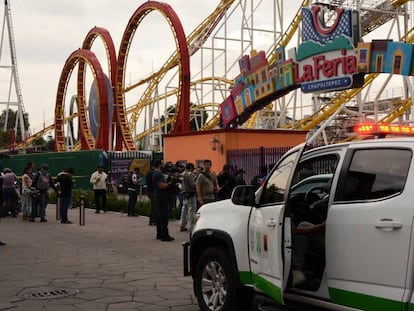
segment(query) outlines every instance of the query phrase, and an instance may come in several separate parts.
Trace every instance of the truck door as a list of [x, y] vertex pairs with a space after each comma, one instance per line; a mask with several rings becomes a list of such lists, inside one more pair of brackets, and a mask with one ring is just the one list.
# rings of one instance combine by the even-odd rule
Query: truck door
[[[249, 223], [249, 242], [250, 264], [254, 285], [257, 289], [262, 291], [277, 301], [283, 304], [283, 295], [284, 281], [283, 277], [284, 265], [282, 257], [283, 250], [284, 226], [284, 210], [290, 184], [294, 170], [303, 151], [305, 145], [303, 144], [286, 154], [267, 177], [262, 189], [259, 190], [256, 200], [258, 204], [252, 211]], [[285, 258], [286, 262], [290, 262], [290, 258]]]
[[342, 168], [334, 198], [328, 214], [326, 230], [326, 257], [329, 294], [332, 302], [364, 310], [405, 310], [405, 298], [410, 267], [409, 260], [414, 212], [412, 197], [414, 186], [414, 180], [406, 177], [412, 176], [413, 168], [410, 164], [413, 150], [406, 148], [373, 148], [366, 145], [348, 151]]

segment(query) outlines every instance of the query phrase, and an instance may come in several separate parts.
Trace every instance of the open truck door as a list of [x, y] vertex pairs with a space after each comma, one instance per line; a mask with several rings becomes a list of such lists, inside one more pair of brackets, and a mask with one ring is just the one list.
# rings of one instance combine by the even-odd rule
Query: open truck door
[[291, 262], [291, 230], [290, 219], [285, 217], [284, 212], [293, 174], [306, 145], [302, 144], [285, 154], [267, 177], [265, 182], [261, 189], [257, 192], [256, 204], [252, 211], [249, 223], [249, 241], [250, 263], [253, 283], [256, 289], [265, 293], [283, 305], [283, 293], [285, 289]]

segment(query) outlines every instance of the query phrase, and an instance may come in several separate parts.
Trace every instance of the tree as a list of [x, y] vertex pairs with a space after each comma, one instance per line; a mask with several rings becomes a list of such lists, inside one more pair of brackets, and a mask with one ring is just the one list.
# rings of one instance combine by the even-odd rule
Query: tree
[[[5, 110], [3, 110], [0, 116], [0, 130], [4, 132], [4, 128], [5, 124], [7, 124], [6, 128], [6, 132], [10, 132], [10, 130], [14, 128], [16, 124], [17, 112], [18, 111], [14, 111], [11, 109]], [[24, 122], [24, 130], [26, 131], [28, 130], [30, 125], [28, 119], [28, 114], [24, 112], [23, 116]], [[21, 133], [21, 129], [19, 126], [16, 133], [16, 137], [22, 137]]]
[[0, 130], [0, 149], [7, 149], [10, 144], [10, 133], [2, 130]]
[[48, 136], [46, 141], [44, 137], [40, 137], [33, 141], [33, 146], [38, 146], [40, 151], [54, 151], [54, 140], [52, 136]]

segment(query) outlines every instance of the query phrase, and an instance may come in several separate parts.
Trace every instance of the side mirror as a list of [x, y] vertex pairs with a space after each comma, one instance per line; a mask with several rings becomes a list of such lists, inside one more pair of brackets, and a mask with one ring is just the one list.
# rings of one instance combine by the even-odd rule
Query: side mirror
[[241, 185], [234, 188], [231, 198], [232, 203], [236, 205], [252, 206], [255, 205], [255, 193], [257, 189], [255, 186], [249, 185]]

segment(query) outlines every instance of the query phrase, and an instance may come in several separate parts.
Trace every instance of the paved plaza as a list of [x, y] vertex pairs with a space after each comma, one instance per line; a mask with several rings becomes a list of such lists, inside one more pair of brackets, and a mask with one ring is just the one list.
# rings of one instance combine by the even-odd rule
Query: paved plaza
[[8, 217], [0, 220], [0, 240], [6, 242], [7, 246], [0, 246], [0, 310], [47, 310], [54, 311], [89, 310], [121, 311], [128, 310], [151, 311], [199, 311], [192, 289], [192, 277], [183, 277], [182, 242], [188, 240], [188, 232], [179, 232], [179, 221], [169, 222], [170, 234], [176, 238], [174, 242], [163, 242], [155, 240], [156, 232], [155, 227], [149, 226], [147, 217], [128, 217], [124, 214], [112, 212], [96, 214], [90, 209], [86, 209], [85, 226], [79, 226], [79, 209], [70, 209], [69, 218], [74, 224], [62, 224], [56, 220], [55, 206], [49, 204], [47, 208], [48, 223], [22, 221], [21, 217], [14, 218]]

